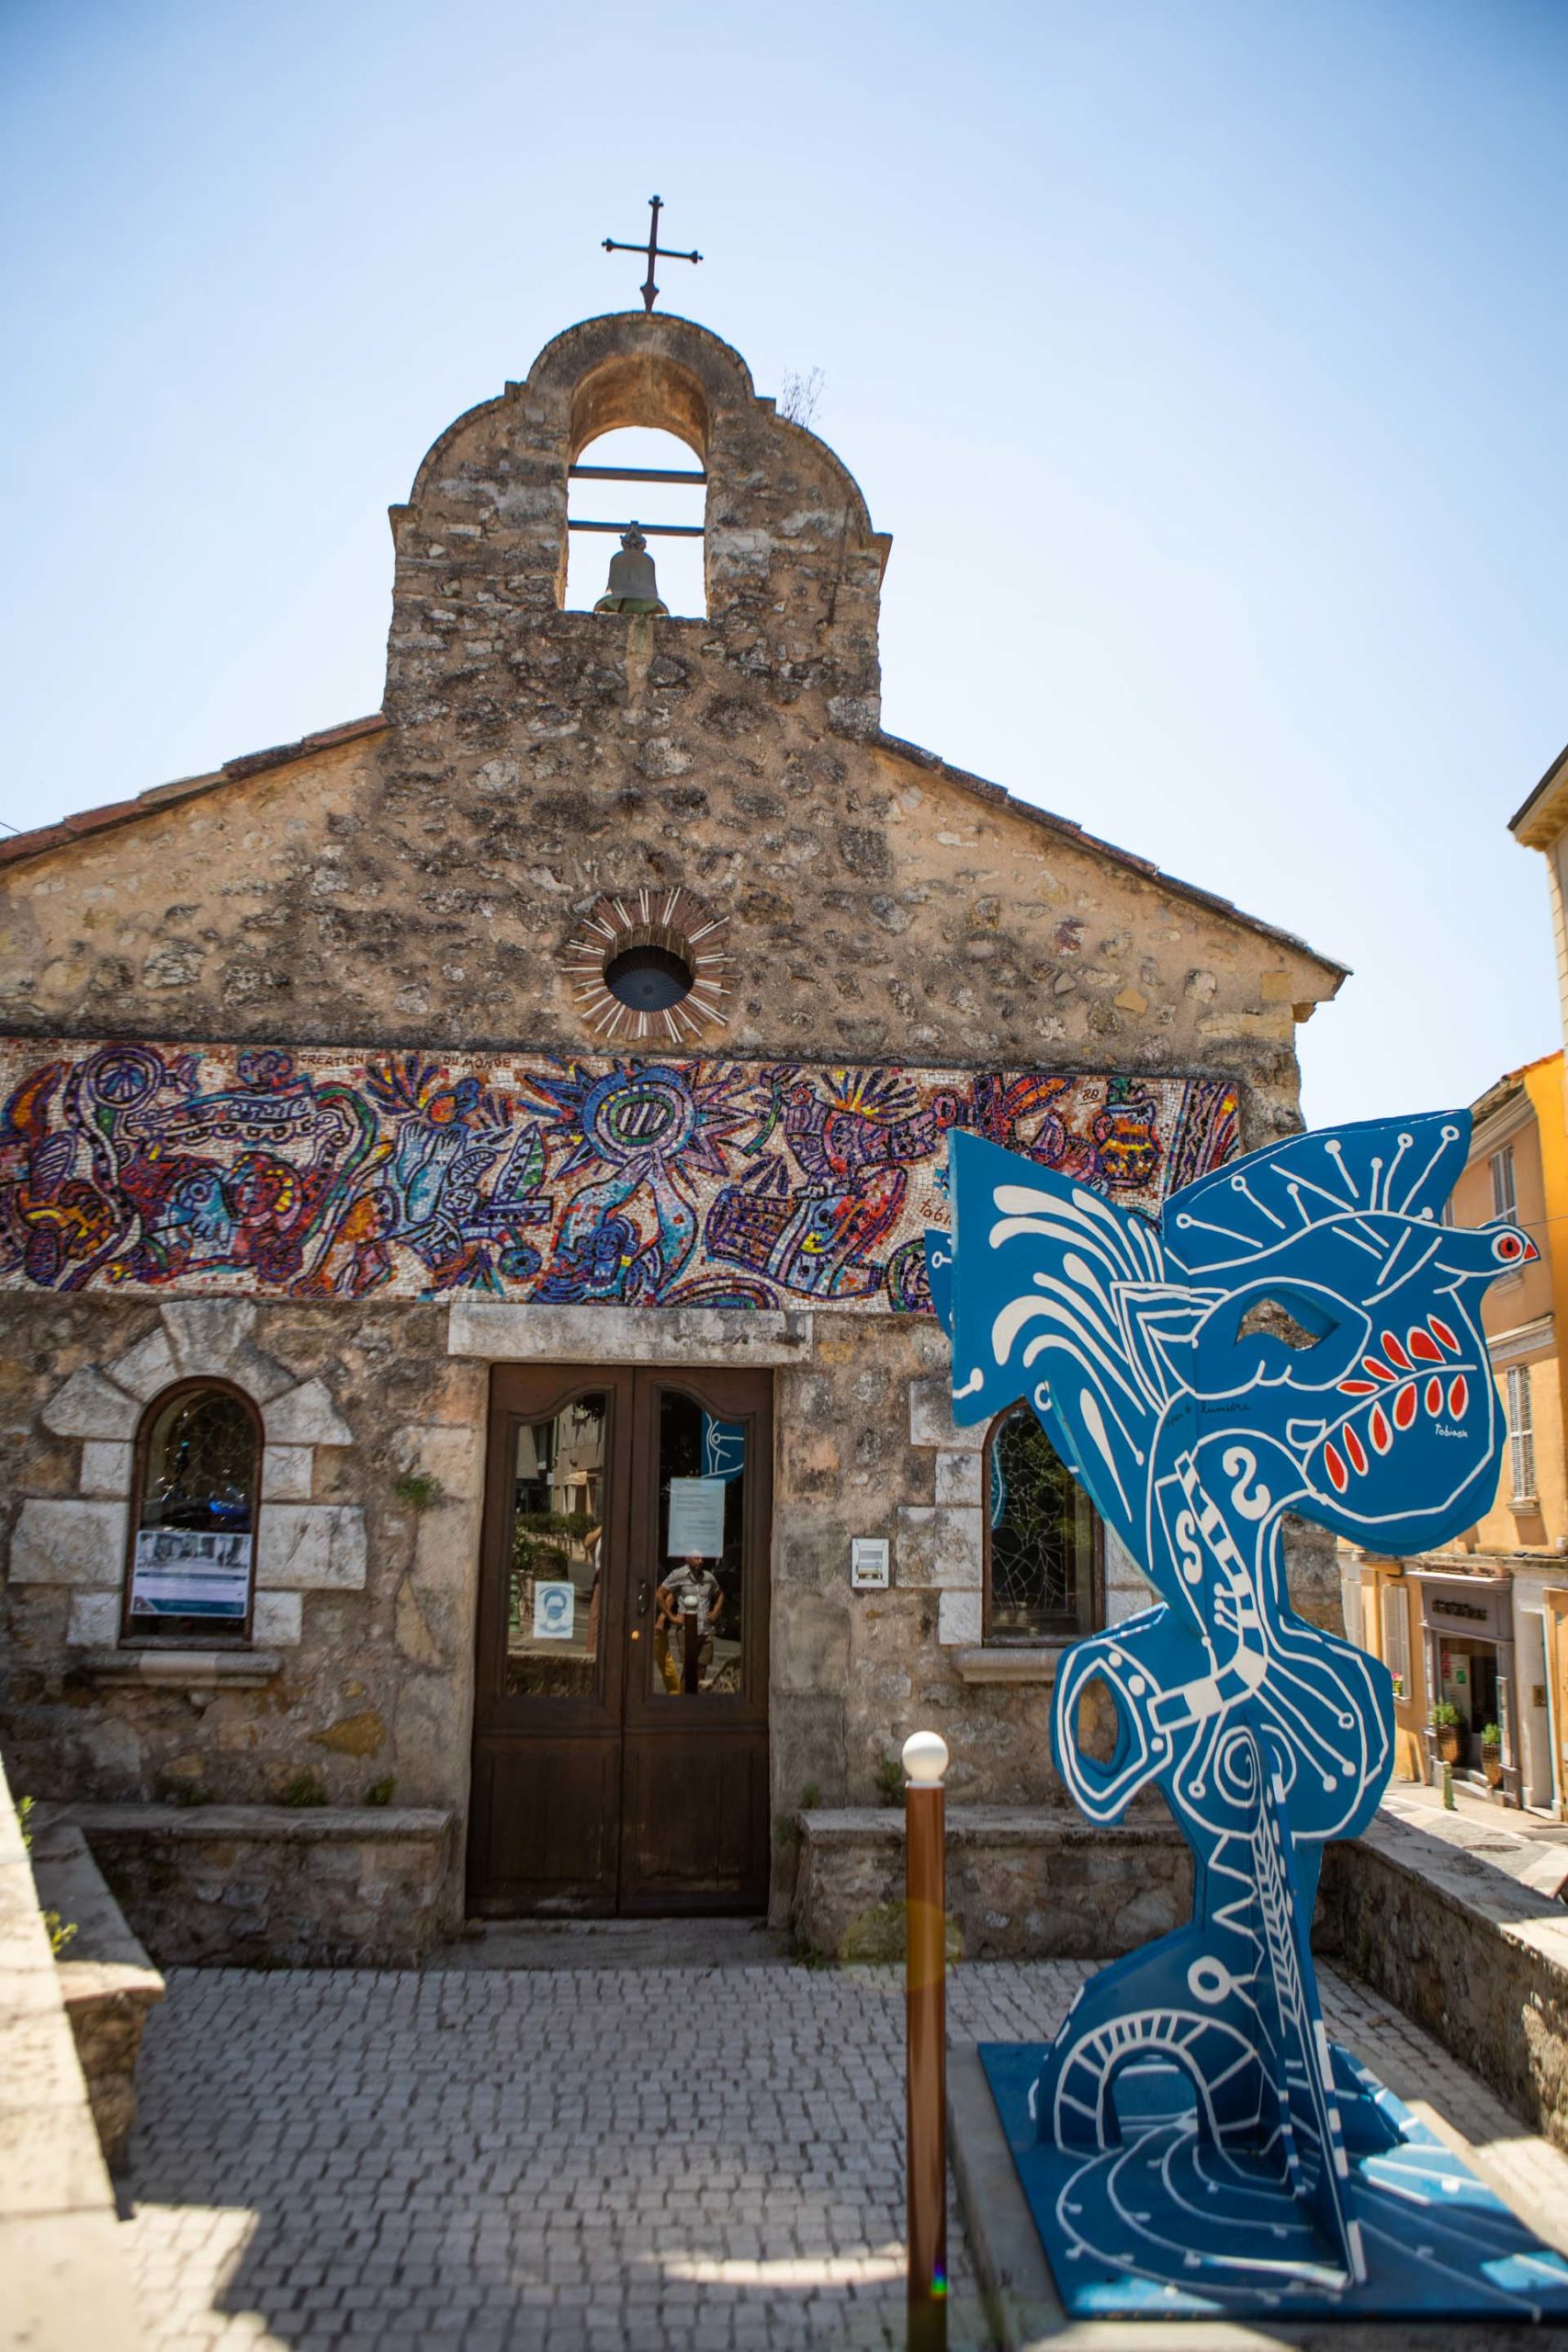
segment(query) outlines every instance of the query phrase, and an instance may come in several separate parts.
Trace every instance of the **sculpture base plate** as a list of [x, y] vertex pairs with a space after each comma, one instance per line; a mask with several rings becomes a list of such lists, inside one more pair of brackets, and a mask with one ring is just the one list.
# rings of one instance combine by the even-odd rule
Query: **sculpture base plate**
[[1359, 2231], [1368, 2276], [1355, 2282], [1338, 2266], [1302, 2207], [1266, 2163], [1201, 2143], [1192, 2109], [1167, 2068], [1117, 2081], [1122, 2144], [1101, 2152], [1067, 2151], [1039, 2140], [1030, 2098], [1049, 2049], [1043, 2044], [981, 2043], [978, 2052], [1016, 2169], [1064, 2308], [1073, 2320], [1174, 2318], [1568, 2320], [1568, 2260], [1545, 2245], [1425, 2126], [1342, 2049], [1334, 2049], [1336, 2086], [1351, 2165], [1345, 2206]]

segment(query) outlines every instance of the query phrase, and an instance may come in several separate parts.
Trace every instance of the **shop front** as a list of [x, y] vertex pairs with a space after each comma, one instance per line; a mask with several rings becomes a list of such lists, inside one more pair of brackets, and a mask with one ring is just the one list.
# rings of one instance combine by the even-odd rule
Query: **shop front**
[[[1517, 1805], [1521, 1802], [1521, 1774], [1518, 1749], [1511, 1577], [1444, 1574], [1431, 1569], [1410, 1569], [1407, 1581], [1419, 1595], [1422, 1646], [1430, 1708], [1451, 1707], [1455, 1718], [1444, 1718], [1458, 1734], [1459, 1752], [1455, 1770], [1497, 1787], [1505, 1803]], [[1438, 1727], [1427, 1724], [1428, 1768], [1440, 1770]]]

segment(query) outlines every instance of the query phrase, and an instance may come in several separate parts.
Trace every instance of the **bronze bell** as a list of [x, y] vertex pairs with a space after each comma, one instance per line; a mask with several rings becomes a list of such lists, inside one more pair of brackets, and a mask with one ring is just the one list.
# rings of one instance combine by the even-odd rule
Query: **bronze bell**
[[596, 612], [666, 614], [668, 609], [659, 596], [654, 560], [647, 552], [647, 540], [635, 519], [621, 535], [620, 552], [611, 559], [607, 592], [594, 606]]

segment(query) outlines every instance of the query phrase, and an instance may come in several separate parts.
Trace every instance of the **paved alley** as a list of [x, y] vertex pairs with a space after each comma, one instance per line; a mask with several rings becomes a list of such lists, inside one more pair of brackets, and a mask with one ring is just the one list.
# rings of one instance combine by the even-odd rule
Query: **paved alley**
[[[542, 2346], [542, 2352], [745, 2352], [745, 2347], [892, 2346], [902, 2341], [901, 1981], [889, 1970], [848, 1974], [773, 1962], [761, 1965], [433, 1969], [425, 1973], [175, 1971], [147, 2033], [131, 2177], [131, 2240], [158, 2352], [372, 2345], [390, 2352], [446, 2342], [469, 2352]], [[1498, 2184], [1561, 2242], [1568, 2216], [1568, 2165], [1383, 2002], [1324, 1971], [1328, 2028], [1444, 2128], [1473, 2140]], [[1042, 1962], [965, 1966], [950, 1985], [953, 2039], [1044, 2036], [1063, 2016], [1085, 1966]], [[953, 2219], [954, 2344], [975, 2341], [981, 2324], [957, 2219]]]

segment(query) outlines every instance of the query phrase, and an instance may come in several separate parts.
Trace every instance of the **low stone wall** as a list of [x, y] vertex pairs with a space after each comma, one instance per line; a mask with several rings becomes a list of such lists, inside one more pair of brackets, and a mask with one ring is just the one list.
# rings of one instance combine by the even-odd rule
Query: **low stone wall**
[[[1158, 1822], [1097, 1830], [1064, 1808], [950, 1806], [947, 1813], [947, 1897], [954, 1941], [965, 1958], [1107, 1958], [1124, 1952], [1182, 1923], [1190, 1913], [1192, 1884], [1190, 1851], [1172, 1825]], [[806, 1812], [796, 1817], [801, 1848], [793, 1922], [801, 1944], [825, 1958], [884, 1960], [902, 1950], [903, 1808]]]
[[56, 1810], [82, 1831], [129, 1923], [160, 1964], [409, 1965], [423, 1960], [449, 1922], [442, 1917], [455, 1817], [445, 1810], [82, 1804]]
[[58, 1978], [105, 2159], [113, 2171], [120, 2166], [136, 2114], [135, 2069], [147, 2013], [164, 1996], [164, 1985], [112, 1897], [77, 1826], [59, 1817], [59, 1808], [39, 1807], [36, 1816], [30, 1858], [40, 1903], [73, 1931], [57, 1962]]
[[1568, 1908], [1446, 1841], [1382, 1814], [1361, 1839], [1327, 1847], [1313, 1941], [1345, 1970], [1364, 1979], [1482, 2077], [1531, 2125], [1568, 2150]]
[[128, 2262], [121, 2249], [116, 2209], [24, 1843], [5, 1779], [0, 1771], [0, 2346], [28, 2352], [137, 2352], [143, 2342]]

